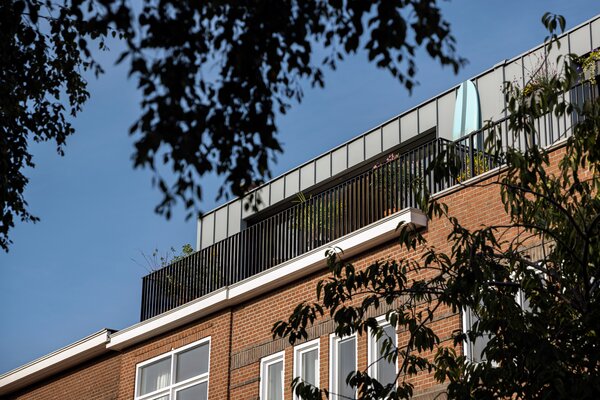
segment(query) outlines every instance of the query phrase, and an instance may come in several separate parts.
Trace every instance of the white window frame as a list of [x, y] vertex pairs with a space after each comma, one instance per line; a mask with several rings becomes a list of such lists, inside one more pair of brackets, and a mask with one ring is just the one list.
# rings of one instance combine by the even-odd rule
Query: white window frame
[[[358, 339], [356, 333], [340, 338], [334, 333], [330, 335], [330, 339], [329, 376], [329, 389], [331, 396], [331, 400], [341, 400], [338, 396], [339, 389], [336, 384], [337, 380], [338, 374], [335, 363], [337, 362], [338, 354], [337, 345], [342, 341], [348, 340], [353, 338], [355, 345], [355, 366], [354, 371], [358, 371]], [[355, 398], [356, 396], [356, 388], [355, 390]]]
[[[302, 369], [300, 364], [302, 361], [302, 354], [306, 352], [312, 351], [316, 349], [318, 357], [317, 358], [316, 369], [315, 373], [316, 379], [316, 387], [320, 387], [320, 339], [316, 339], [311, 341], [298, 345], [294, 347], [293, 379], [299, 376], [300, 372]], [[294, 390], [294, 399], [299, 400], [300, 398], [296, 395]]]
[[[377, 348], [377, 341], [373, 331], [370, 327], [368, 333], [368, 368], [369, 376], [372, 378], [378, 379], [377, 374], [378, 373], [376, 361], [381, 357]], [[376, 318], [377, 323], [380, 328], [383, 328], [387, 326], [392, 326], [385, 318], [385, 314]], [[395, 336], [396, 346], [398, 346], [398, 335], [396, 327], [394, 330]], [[398, 373], [398, 360], [396, 360], [395, 365], [395, 370], [396, 376]]]
[[281, 361], [282, 363], [282, 370], [281, 374], [282, 384], [282, 399], [285, 399], [285, 350], [266, 357], [263, 357], [260, 362], [260, 374], [259, 397], [262, 400], [266, 400], [265, 386], [268, 382], [266, 374], [268, 370], [268, 366]]
[[[467, 333], [471, 328], [468, 324], [470, 319], [468, 314], [473, 312], [470, 307], [468, 307], [462, 310], [462, 325], [463, 333]], [[474, 362], [473, 354], [471, 350], [473, 345], [467, 337], [463, 341], [463, 349], [465, 357], [470, 361]], [[482, 336], [480, 339], [481, 340], [485, 339]]]
[[[170, 400], [176, 400], [176, 393], [182, 390], [195, 385], [206, 382], [207, 386], [207, 399], [209, 392], [210, 360], [211, 356], [211, 337], [210, 336], [200, 340], [150, 359], [137, 364], [136, 369], [134, 392], [134, 400], [141, 400], [160, 399], [160, 397], [168, 395]], [[181, 382], [175, 382], [176, 366], [176, 357], [177, 355], [195, 347], [205, 344], [208, 343], [208, 365], [207, 372], [187, 379]], [[143, 395], [139, 394], [140, 373], [142, 368], [148, 365], [169, 358], [170, 358], [170, 382], [168, 386]]]

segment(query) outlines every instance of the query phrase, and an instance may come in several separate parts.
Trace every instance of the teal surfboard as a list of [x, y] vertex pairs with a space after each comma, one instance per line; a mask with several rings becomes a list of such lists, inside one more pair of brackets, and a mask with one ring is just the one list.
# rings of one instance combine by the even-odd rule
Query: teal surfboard
[[454, 113], [453, 128], [453, 139], [456, 140], [474, 131], [481, 129], [481, 117], [479, 97], [477, 89], [471, 80], [468, 80], [460, 84], [457, 94]]

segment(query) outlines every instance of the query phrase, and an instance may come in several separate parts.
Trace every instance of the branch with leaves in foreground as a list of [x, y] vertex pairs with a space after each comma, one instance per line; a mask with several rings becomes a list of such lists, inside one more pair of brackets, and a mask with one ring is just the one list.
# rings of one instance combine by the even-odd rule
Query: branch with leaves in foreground
[[442, 15], [438, 0], [409, 0], [398, 2], [369, 0], [340, 2], [323, 0], [255, 1], [209, 1], [143, 0], [134, 5], [129, 2], [114, 0], [9, 0], [0, 2], [0, 156], [0, 247], [8, 251], [9, 231], [18, 220], [37, 221], [29, 211], [24, 193], [28, 181], [23, 170], [34, 165], [29, 145], [33, 141], [54, 141], [59, 154], [63, 153], [67, 138], [75, 132], [71, 120], [82, 108], [89, 95], [84, 72], [103, 73], [92, 47], [106, 50], [105, 38], [119, 36], [125, 48], [117, 62], [126, 64], [142, 95], [141, 110], [130, 129], [135, 141], [133, 161], [135, 167], [151, 169], [154, 173], [153, 181], [163, 196], [155, 211], [169, 218], [176, 202], [182, 202], [190, 217], [199, 213], [202, 194], [201, 177], [216, 173], [225, 179], [218, 195], [242, 195], [270, 176], [271, 161], [281, 152], [276, 119], [302, 100], [304, 84], [324, 87], [324, 71], [335, 68], [346, 56], [362, 51], [376, 67], [386, 70], [409, 91], [417, 84], [415, 54], [423, 48], [432, 59], [457, 71], [466, 61], [457, 55], [449, 23]]

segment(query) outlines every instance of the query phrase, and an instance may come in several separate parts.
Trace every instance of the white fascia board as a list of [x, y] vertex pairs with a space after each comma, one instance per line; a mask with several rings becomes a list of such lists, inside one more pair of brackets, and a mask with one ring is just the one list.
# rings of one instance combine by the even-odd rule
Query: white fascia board
[[109, 342], [107, 348], [116, 350], [120, 350], [131, 345], [150, 338], [183, 325], [196, 319], [217, 311], [227, 306], [227, 288], [222, 288], [198, 299], [154, 317], [112, 334]]
[[241, 303], [249, 299], [282, 286], [325, 267], [327, 262], [325, 255], [326, 250], [332, 248], [342, 248], [344, 258], [350, 257], [392, 239], [398, 235], [397, 228], [400, 223], [411, 224], [418, 228], [427, 227], [427, 217], [419, 209], [407, 208], [305, 254], [248, 278], [240, 282], [211, 293], [201, 298], [115, 333], [111, 335], [110, 340], [106, 347], [115, 350], [120, 350], [221, 310]]
[[103, 353], [108, 352], [106, 344], [109, 340], [109, 336], [112, 331], [104, 329], [65, 347], [6, 373], [0, 376], [0, 396], [22, 388], [32, 383], [40, 380], [60, 371], [79, 364]]

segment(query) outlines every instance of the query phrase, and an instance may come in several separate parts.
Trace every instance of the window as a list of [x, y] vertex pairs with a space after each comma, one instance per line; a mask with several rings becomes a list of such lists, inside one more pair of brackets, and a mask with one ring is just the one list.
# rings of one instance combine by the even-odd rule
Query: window
[[[294, 367], [293, 374], [294, 378], [299, 377], [304, 384], [309, 384], [315, 387], [319, 387], [319, 352], [320, 348], [319, 343], [319, 339], [317, 339], [295, 347], [294, 350]], [[294, 395], [294, 399], [299, 399], [295, 394]]]
[[[482, 362], [486, 360], [483, 354], [483, 350], [487, 345], [491, 338], [491, 334], [485, 334], [479, 337], [475, 341], [471, 341], [467, 338], [464, 342], [465, 356], [473, 362]], [[463, 332], [466, 332], [472, 329], [473, 325], [480, 320], [479, 316], [470, 308], [463, 311]], [[515, 301], [523, 312], [531, 312], [532, 310], [529, 300], [520, 288], [515, 295]]]
[[136, 373], [135, 398], [141, 400], [206, 400], [208, 396], [210, 337], [139, 364]]
[[260, 371], [260, 400], [283, 400], [284, 396], [284, 351], [276, 354], [266, 357], [261, 360]]
[[356, 395], [356, 390], [347, 383], [348, 376], [357, 369], [356, 362], [357, 347], [356, 335], [340, 338], [331, 334], [330, 341], [330, 391], [332, 400], [350, 399], [354, 399]]
[[396, 381], [397, 367], [397, 363], [382, 357], [385, 351], [385, 341], [387, 340], [391, 345], [387, 352], [394, 350], [397, 346], [397, 336], [395, 328], [386, 321], [384, 317], [377, 318], [379, 325], [383, 329], [381, 337], [378, 340], [371, 332], [369, 336], [368, 359], [369, 371], [370, 376], [378, 380], [378, 382], [385, 386]]
[[[488, 335], [481, 336], [483, 337], [478, 337], [475, 341], [471, 341], [467, 338], [464, 343], [465, 352], [465, 356], [474, 362], [481, 362], [485, 360], [485, 359], [482, 353], [487, 344], [490, 339]], [[470, 330], [476, 322], [480, 319], [470, 307], [463, 312], [463, 331], [466, 332]]]

